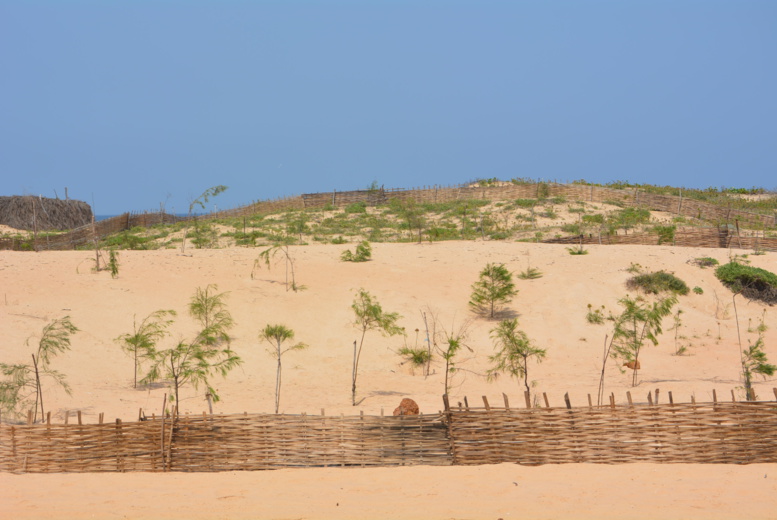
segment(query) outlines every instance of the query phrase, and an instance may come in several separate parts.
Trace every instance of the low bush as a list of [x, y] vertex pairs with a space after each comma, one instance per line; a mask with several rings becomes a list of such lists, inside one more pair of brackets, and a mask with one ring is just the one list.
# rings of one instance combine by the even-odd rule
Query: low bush
[[636, 290], [638, 289], [650, 294], [658, 294], [662, 292], [670, 292], [681, 295], [685, 295], [689, 293], [689, 289], [686, 283], [672, 274], [662, 271], [640, 274], [629, 279], [626, 284], [629, 289]]
[[442, 225], [431, 227], [427, 232], [430, 241], [456, 240], [460, 238], [460, 234], [458, 230], [455, 226]]
[[727, 287], [735, 293], [740, 293], [748, 299], [762, 301], [770, 304], [777, 303], [777, 275], [769, 271], [759, 268], [746, 265], [736, 262], [730, 262], [717, 268], [715, 274], [718, 279]]
[[561, 226], [561, 230], [566, 233], [572, 234], [573, 235], [577, 235], [581, 234], [581, 228], [579, 224], [578, 224], [568, 223], [570, 224], [565, 224]]
[[585, 224], [604, 224], [604, 215], [600, 214], [593, 214], [591, 215], [582, 215], [582, 222]]
[[538, 202], [534, 199], [515, 199], [512, 204], [512, 206], [520, 208], [532, 208]]
[[699, 257], [691, 261], [691, 263], [701, 268], [711, 267], [719, 265], [719, 261], [714, 258], [708, 257]]
[[360, 262], [364, 262], [370, 260], [371, 256], [371, 247], [368, 241], [363, 241], [355, 248], [355, 253], [349, 250], [344, 251], [341, 256], [341, 261]]
[[676, 226], [674, 225], [662, 226], [654, 226], [653, 230], [658, 236], [658, 246], [666, 243], [673, 243], [675, 238]]
[[353, 203], [348, 205], [343, 209], [346, 214], [365, 213], [367, 212], [366, 207], [366, 203], [362, 202]]
[[158, 246], [147, 237], [138, 235], [131, 230], [127, 230], [115, 234], [108, 237], [101, 242], [101, 247], [112, 249], [118, 249], [141, 250], [156, 249]]

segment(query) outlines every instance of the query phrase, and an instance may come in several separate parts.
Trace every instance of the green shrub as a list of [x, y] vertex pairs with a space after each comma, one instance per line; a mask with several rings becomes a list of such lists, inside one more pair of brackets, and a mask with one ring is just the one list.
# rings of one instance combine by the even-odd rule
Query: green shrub
[[717, 259], [709, 257], [700, 257], [694, 259], [691, 263], [697, 266], [702, 268], [711, 267], [719, 265], [719, 261]]
[[495, 240], [505, 240], [511, 237], [511, 233], [507, 231], [503, 231], [499, 230], [501, 231], [496, 231], [492, 232], [488, 235], [490, 239]]
[[730, 262], [717, 268], [715, 274], [718, 279], [731, 290], [736, 293], [740, 293], [747, 298], [753, 300], [759, 300], [769, 304], [777, 303], [777, 275], [769, 271], [735, 262]]
[[431, 241], [454, 240], [461, 238], [461, 236], [457, 228], [453, 225], [442, 225], [431, 227], [427, 232], [428, 236]]
[[514, 207], [525, 208], [531, 208], [535, 205], [537, 201], [533, 199], [515, 199], [512, 204]]
[[650, 219], [651, 215], [649, 209], [628, 207], [617, 211], [616, 211], [611, 215], [609, 220], [614, 227], [620, 227], [626, 229], [632, 228], [638, 225], [647, 223]]
[[603, 305], [600, 309], [594, 309], [592, 305], [588, 303], [588, 309], [586, 317], [587, 322], [593, 324], [603, 324], [605, 320], [604, 311], [605, 309]]
[[430, 361], [431, 357], [430, 353], [427, 349], [404, 347], [397, 352], [400, 356], [404, 357], [407, 362], [410, 362], [413, 367], [422, 367]]
[[674, 243], [676, 227], [675, 225], [670, 225], [668, 226], [655, 226], [652, 230], [658, 234], [658, 245], [666, 243]]
[[368, 241], [363, 241], [355, 248], [355, 253], [348, 250], [344, 251], [341, 256], [341, 261], [360, 262], [364, 262], [370, 260], [371, 256], [371, 247]]
[[639, 273], [641, 271], [642, 267], [640, 264], [632, 262], [629, 267], [625, 270], [630, 273], [635, 274]]
[[557, 219], [558, 215], [555, 211], [553, 207], [551, 206], [546, 209], [542, 212], [538, 214], [542, 217], [544, 217], [550, 219]]
[[582, 215], [582, 222], [585, 224], [604, 224], [604, 215], [600, 214], [594, 214], [592, 215]]
[[704, 292], [702, 288], [698, 286], [696, 286], [693, 288], [693, 292], [700, 295]]
[[539, 269], [531, 267], [527, 267], [525, 271], [520, 272], [517, 276], [518, 278], [523, 280], [536, 279], [542, 277], [543, 273]]
[[684, 295], [688, 294], [689, 289], [686, 283], [672, 274], [662, 271], [647, 273], [638, 275], [631, 278], [626, 282], [627, 287], [634, 290], [640, 289], [649, 294], [658, 294], [662, 292], [671, 292], [677, 294]]
[[109, 249], [118, 249], [141, 250], [153, 249], [156, 247], [148, 237], [137, 235], [130, 230], [126, 230], [107, 237], [100, 246]]
[[562, 225], [561, 230], [566, 233], [577, 235], [581, 234], [581, 228], [579, 224], [575, 224], [569, 223], [571, 224], [566, 224]]
[[366, 213], [366, 203], [362, 202], [353, 203], [348, 205], [344, 208], [345, 213], [348, 214]]

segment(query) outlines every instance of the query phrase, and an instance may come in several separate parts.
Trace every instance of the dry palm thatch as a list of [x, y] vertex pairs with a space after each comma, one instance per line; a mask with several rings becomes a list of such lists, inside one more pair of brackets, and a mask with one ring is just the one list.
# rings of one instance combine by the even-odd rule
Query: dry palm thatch
[[91, 223], [92, 219], [92, 208], [84, 201], [55, 199], [36, 196], [1, 196], [0, 201], [0, 224], [6, 225], [16, 229], [41, 231], [50, 230], [62, 230], [71, 229]]

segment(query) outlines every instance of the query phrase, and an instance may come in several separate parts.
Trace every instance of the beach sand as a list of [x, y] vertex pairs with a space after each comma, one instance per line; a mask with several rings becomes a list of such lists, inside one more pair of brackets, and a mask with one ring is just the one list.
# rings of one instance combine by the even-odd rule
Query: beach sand
[[[213, 406], [216, 413], [273, 412], [276, 364], [257, 335], [266, 324], [284, 323], [310, 348], [285, 354], [280, 410], [287, 413], [390, 414], [404, 396], [414, 399], [425, 414], [442, 410], [443, 368], [437, 362], [428, 378], [402, 361], [398, 349], [425, 345], [425, 321], [439, 330], [466, 330], [468, 350], [460, 356], [450, 400], [478, 402], [484, 394], [493, 402], [506, 393], [513, 403], [523, 403], [522, 382], [503, 377], [489, 383], [483, 375], [495, 350], [489, 332], [498, 322], [475, 316], [468, 307], [471, 286], [487, 262], [503, 263], [515, 274], [533, 266], [544, 273], [540, 279], [515, 281], [519, 292], [506, 310], [537, 345], [548, 350], [544, 362], [530, 365], [535, 395], [546, 392], [553, 406], [560, 406], [567, 391], [574, 406], [587, 405], [589, 393], [596, 398], [604, 342], [612, 325], [590, 325], [585, 318], [589, 305], [617, 313], [633, 263], [648, 271], [667, 270], [704, 292], [680, 297], [681, 321], [677, 340], [688, 347], [685, 355], [676, 356], [672, 317], [666, 318], [659, 346], [646, 346], [641, 355], [640, 384], [632, 389], [630, 371], [622, 373], [614, 361], [608, 363], [604, 389], [623, 404], [629, 389], [637, 402], [646, 402], [648, 391], [672, 392], [676, 402], [711, 401], [713, 388], [722, 399], [741, 398], [738, 335], [731, 292], [716, 280], [713, 269], [701, 269], [688, 261], [705, 256], [728, 262], [728, 250], [637, 246], [589, 246], [589, 255], [573, 256], [559, 245], [476, 241], [414, 244], [373, 244], [373, 260], [365, 263], [340, 262], [340, 253], [354, 244], [291, 246], [297, 281], [305, 290], [286, 291], [284, 263], [254, 269], [259, 249], [235, 248], [196, 250], [121, 251], [119, 277], [93, 272], [93, 251], [29, 253], [0, 251], [0, 321], [4, 335], [0, 362], [26, 363], [44, 325], [67, 314], [81, 331], [72, 338], [72, 350], [52, 360], [52, 367], [66, 374], [73, 396], [45, 384], [46, 409], [61, 423], [67, 411], [80, 410], [87, 424], [103, 412], [107, 420], [135, 421], [139, 411], [160, 414], [167, 385], [133, 389], [133, 364], [114, 339], [133, 330], [133, 322], [159, 309], [173, 309], [179, 314], [161, 348], [192, 337], [198, 328], [186, 309], [196, 288], [216, 283], [235, 321], [232, 346], [245, 363], [224, 379], [213, 377], [221, 400]], [[606, 465], [574, 464], [531, 467], [503, 464], [471, 467], [329, 468], [199, 474], [0, 474], [0, 518], [14, 518], [321, 518], [777, 518], [777, 464], [729, 465], [647, 464]], [[359, 407], [351, 407], [350, 384], [353, 342], [359, 338], [350, 307], [359, 288], [367, 289], [387, 311], [401, 314], [406, 338], [367, 333], [358, 376]], [[767, 357], [777, 363], [777, 331], [774, 308], [736, 298], [743, 345], [757, 338], [751, 331], [765, 315]], [[183, 414], [207, 411], [203, 388], [184, 387], [179, 405]], [[761, 399], [773, 399], [777, 379], [758, 379], [755, 389]], [[753, 265], [777, 272], [777, 254], [748, 257]]]

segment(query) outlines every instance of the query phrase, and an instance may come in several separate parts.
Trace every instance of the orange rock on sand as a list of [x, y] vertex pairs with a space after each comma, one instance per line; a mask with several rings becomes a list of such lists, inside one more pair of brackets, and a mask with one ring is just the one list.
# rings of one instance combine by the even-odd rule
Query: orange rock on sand
[[407, 398], [403, 398], [399, 406], [394, 410], [393, 414], [394, 416], [405, 415], [419, 415], [420, 411], [418, 405], [414, 400]]

